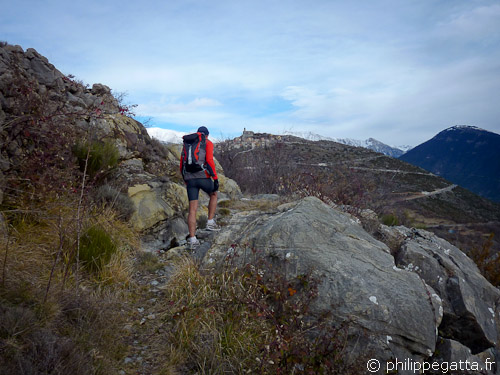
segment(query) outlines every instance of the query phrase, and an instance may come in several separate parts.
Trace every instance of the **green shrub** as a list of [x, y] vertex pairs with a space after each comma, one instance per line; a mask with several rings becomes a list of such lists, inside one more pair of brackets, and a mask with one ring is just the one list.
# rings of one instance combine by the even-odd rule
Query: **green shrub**
[[229, 215], [230, 215], [230, 210], [226, 208], [220, 208], [218, 211], [219, 215], [223, 217], [225, 217]]
[[117, 247], [110, 235], [102, 228], [98, 226], [92, 226], [86, 230], [80, 239], [79, 259], [83, 262], [85, 268], [92, 272], [98, 273], [110, 260], [112, 255], [117, 251]]
[[391, 226], [395, 226], [399, 225], [399, 221], [398, 217], [394, 214], [385, 214], [381, 216], [381, 221], [384, 225]]
[[114, 167], [118, 164], [119, 156], [118, 148], [110, 141], [101, 142], [99, 141], [95, 141], [91, 143], [80, 143], [74, 146], [73, 151], [78, 160], [81, 171], [84, 171], [88, 154], [87, 172], [91, 177], [95, 177], [98, 173]]

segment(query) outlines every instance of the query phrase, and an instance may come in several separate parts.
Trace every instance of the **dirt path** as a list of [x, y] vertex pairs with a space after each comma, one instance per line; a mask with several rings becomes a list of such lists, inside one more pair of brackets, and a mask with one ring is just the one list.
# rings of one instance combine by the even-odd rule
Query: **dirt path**
[[397, 201], [406, 201], [424, 198], [440, 194], [451, 191], [457, 186], [456, 184], [452, 184], [443, 188], [437, 189], [431, 192], [410, 192], [396, 193], [403, 196], [397, 197], [394, 199]]
[[168, 261], [160, 254], [151, 254], [157, 258], [157, 263], [148, 267], [143, 267], [142, 260], [137, 258], [135, 266], [137, 270], [133, 277], [134, 282], [132, 298], [128, 311], [128, 322], [124, 328], [128, 335], [125, 339], [128, 350], [119, 374], [158, 374], [165, 348], [162, 344], [162, 324], [159, 318], [162, 307], [161, 301], [165, 298], [163, 288], [168, 280]]
[[408, 171], [404, 171], [396, 169], [373, 168], [363, 167], [358, 167], [352, 166], [348, 168], [359, 170], [371, 171], [387, 173], [404, 174], [420, 175], [427, 176], [435, 176], [434, 174], [426, 172]]
[[133, 284], [126, 313], [128, 318], [124, 328], [126, 335], [124, 342], [128, 348], [126, 356], [118, 374], [123, 375], [152, 375], [161, 373], [169, 347], [168, 336], [163, 318], [168, 303], [167, 298], [166, 287], [173, 270], [172, 259], [187, 254], [198, 260], [202, 258], [211, 245], [215, 232], [198, 231], [197, 235], [202, 245], [192, 252], [184, 245], [171, 249], [167, 252], [162, 251], [139, 254], [134, 260]]

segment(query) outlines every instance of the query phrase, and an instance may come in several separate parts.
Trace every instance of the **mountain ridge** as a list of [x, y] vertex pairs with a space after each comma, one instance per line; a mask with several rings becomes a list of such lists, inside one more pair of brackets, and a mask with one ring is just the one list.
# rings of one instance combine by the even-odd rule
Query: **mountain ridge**
[[399, 159], [418, 166], [447, 179], [493, 201], [500, 202], [500, 135], [495, 133], [475, 126], [459, 125], [445, 129], [432, 138], [402, 155]]
[[342, 138], [330, 137], [319, 135], [315, 133], [309, 132], [296, 132], [289, 131], [282, 133], [285, 135], [290, 135], [299, 137], [308, 140], [314, 141], [325, 140], [340, 143], [351, 146], [367, 148], [368, 149], [385, 154], [386, 155], [394, 157], [398, 157], [406, 152], [413, 147], [409, 146], [396, 146], [388, 145], [371, 137], [365, 140], [358, 140], [350, 138]]

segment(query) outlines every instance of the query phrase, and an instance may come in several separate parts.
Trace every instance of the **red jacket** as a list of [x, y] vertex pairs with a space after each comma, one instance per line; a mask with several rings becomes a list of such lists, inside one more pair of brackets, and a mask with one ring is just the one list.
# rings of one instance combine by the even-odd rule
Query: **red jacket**
[[[214, 176], [210, 176], [210, 175], [207, 170], [204, 171], [207, 178], [211, 177], [215, 180], [219, 179], [218, 178], [213, 157], [214, 146], [212, 142], [207, 138], [205, 140], [205, 146], [206, 152], [205, 161], [213, 172]], [[184, 153], [181, 153], [180, 164], [180, 171], [182, 175], [183, 173], [183, 169]]]

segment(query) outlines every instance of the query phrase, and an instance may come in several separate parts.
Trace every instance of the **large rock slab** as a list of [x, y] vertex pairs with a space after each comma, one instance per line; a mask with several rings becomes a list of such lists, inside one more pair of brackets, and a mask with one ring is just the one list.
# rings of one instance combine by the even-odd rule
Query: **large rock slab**
[[229, 223], [217, 237], [204, 259], [206, 267], [218, 263], [235, 244], [248, 246], [283, 259], [293, 259], [287, 272], [301, 274], [312, 270], [321, 280], [318, 299], [313, 310], [318, 313], [333, 310], [335, 319], [352, 321], [354, 327], [369, 334], [356, 337], [358, 348], [367, 348], [376, 354], [375, 358], [387, 361], [390, 357], [420, 359], [430, 356], [434, 351], [438, 326], [441, 319], [439, 313], [441, 306], [439, 297], [415, 273], [397, 268], [387, 246], [371, 237], [354, 218], [325, 204], [316, 198], [309, 197], [297, 202], [280, 206], [277, 212], [270, 214], [259, 212], [244, 212], [234, 215]]
[[128, 194], [134, 204], [136, 209], [130, 221], [136, 230], [143, 231], [149, 229], [168, 219], [174, 218], [178, 213], [187, 210], [188, 205], [187, 196], [184, 188], [174, 183], [155, 184], [151, 182], [144, 184], [137, 184], [128, 188]]
[[460, 250], [446, 241], [427, 231], [398, 227], [394, 229], [405, 236], [401, 249], [396, 253], [396, 262], [399, 267], [414, 271], [432, 287], [441, 298], [443, 302], [444, 315], [440, 330], [440, 334], [444, 337], [458, 341], [469, 348], [474, 355], [498, 344], [499, 336], [499, 316], [500, 291], [489, 283], [481, 274], [475, 263]]

